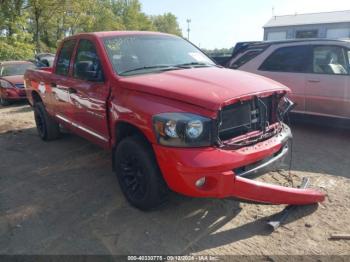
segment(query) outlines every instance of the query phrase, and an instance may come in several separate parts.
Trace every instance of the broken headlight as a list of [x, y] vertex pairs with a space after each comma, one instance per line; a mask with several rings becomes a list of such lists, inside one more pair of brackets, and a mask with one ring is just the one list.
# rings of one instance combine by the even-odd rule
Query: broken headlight
[[208, 118], [193, 114], [189, 113], [164, 113], [153, 116], [153, 123], [154, 129], [158, 142], [163, 145], [177, 147], [199, 147], [210, 146], [212, 143], [212, 120]]
[[280, 121], [283, 121], [290, 111], [294, 109], [296, 105], [296, 104], [286, 97], [283, 97], [280, 101], [278, 107], [278, 116]]

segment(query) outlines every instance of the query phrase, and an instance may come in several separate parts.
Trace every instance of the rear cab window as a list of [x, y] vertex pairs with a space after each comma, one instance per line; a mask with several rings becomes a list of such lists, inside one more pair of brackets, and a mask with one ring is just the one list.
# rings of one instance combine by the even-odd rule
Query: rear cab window
[[311, 60], [312, 54], [310, 45], [299, 45], [297, 46], [281, 47], [274, 51], [262, 64], [259, 68], [259, 70], [264, 71], [282, 72], [286, 72], [305, 73], [310, 72], [311, 68]]
[[71, 39], [73, 40], [68, 40], [64, 42], [60, 51], [56, 64], [55, 73], [59, 75], [66, 76], [68, 75], [69, 71], [70, 64], [76, 41], [75, 39]]

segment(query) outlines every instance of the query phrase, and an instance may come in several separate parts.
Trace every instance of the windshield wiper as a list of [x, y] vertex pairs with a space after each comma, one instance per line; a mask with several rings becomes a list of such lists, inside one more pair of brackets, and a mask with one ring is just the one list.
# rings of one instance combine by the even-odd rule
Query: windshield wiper
[[143, 70], [154, 69], [159, 69], [158, 71], [175, 70], [180, 68], [175, 66], [169, 65], [155, 65], [153, 66], [146, 66], [135, 68], [121, 72], [120, 75], [123, 75], [130, 72], [134, 72]]
[[213, 66], [222, 67], [220, 66], [215, 64], [211, 64], [199, 62], [191, 62], [189, 63], [185, 63], [173, 65], [162, 65], [146, 66], [135, 68], [121, 72], [119, 75], [124, 75], [129, 73], [134, 72], [151, 69], [159, 69], [156, 71], [166, 71], [170, 70], [187, 69], [194, 67], [208, 67]]
[[186, 68], [193, 67], [209, 67], [213, 66], [222, 67], [215, 64], [212, 64], [200, 62], [188, 62], [190, 63], [186, 63], [174, 65], [176, 67]]

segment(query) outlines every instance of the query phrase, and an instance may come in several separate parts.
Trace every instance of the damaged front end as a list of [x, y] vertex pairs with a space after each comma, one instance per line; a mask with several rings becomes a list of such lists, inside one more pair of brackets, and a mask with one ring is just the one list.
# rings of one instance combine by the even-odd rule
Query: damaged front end
[[216, 146], [223, 150], [233, 150], [241, 152], [248, 150], [259, 151], [259, 147], [264, 146], [264, 144], [273, 141], [280, 144], [280, 149], [267, 156], [263, 155], [257, 160], [251, 163], [245, 163], [244, 165], [235, 167], [232, 171], [235, 178], [235, 188], [232, 194], [238, 198], [258, 202], [274, 204], [309, 204], [323, 201], [325, 197], [323, 193], [310, 189], [304, 189], [292, 188], [268, 184], [256, 181], [250, 178], [267, 172], [279, 169], [284, 161], [290, 150], [290, 145], [292, 137], [290, 129], [284, 121], [288, 118], [288, 114], [294, 107], [294, 103], [285, 97], [285, 93], [279, 94], [274, 94], [262, 95], [250, 97], [225, 106], [220, 110], [218, 115], [217, 136]]
[[230, 149], [228, 148], [235, 149], [242, 147], [251, 145], [270, 138], [281, 132], [285, 118], [293, 107], [294, 103], [284, 96], [284, 94], [274, 94], [265, 97], [255, 96], [250, 99], [242, 100], [224, 107], [219, 111], [218, 128], [218, 135], [217, 142], [220, 147]]

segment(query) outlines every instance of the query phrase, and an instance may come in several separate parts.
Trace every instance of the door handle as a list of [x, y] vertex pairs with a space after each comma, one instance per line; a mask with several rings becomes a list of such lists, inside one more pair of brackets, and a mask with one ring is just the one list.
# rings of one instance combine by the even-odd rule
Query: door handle
[[68, 88], [68, 92], [69, 94], [73, 94], [77, 93], [77, 90], [71, 87]]
[[319, 83], [320, 81], [321, 80], [310, 79], [312, 80], [308, 80], [308, 82], [313, 83]]

